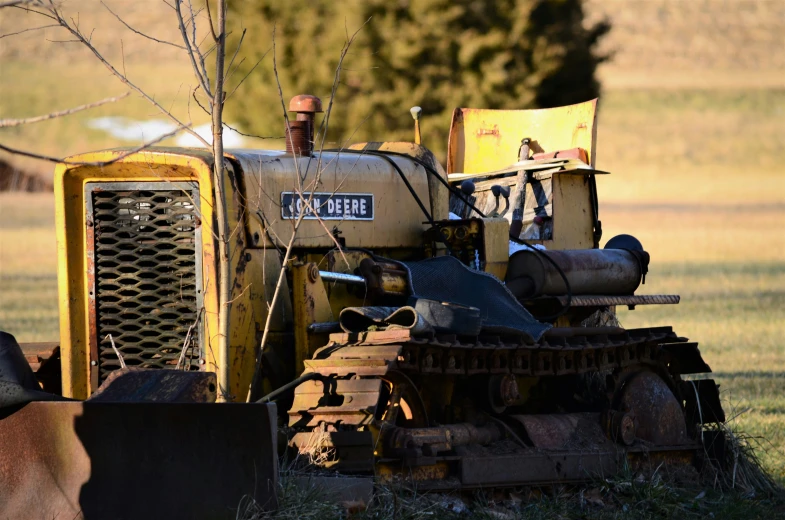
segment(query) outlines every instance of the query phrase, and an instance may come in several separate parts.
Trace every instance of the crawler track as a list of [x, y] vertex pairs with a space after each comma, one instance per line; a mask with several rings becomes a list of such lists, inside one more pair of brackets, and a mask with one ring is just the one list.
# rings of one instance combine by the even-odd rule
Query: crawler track
[[[291, 443], [302, 451], [313, 448], [314, 431], [321, 434], [322, 444], [335, 450], [329, 466], [346, 471], [375, 472], [381, 479], [400, 475], [433, 486], [502, 486], [526, 483], [583, 480], [592, 472], [610, 473], [625, 459], [645, 454], [690, 461], [699, 450], [698, 423], [724, 421], [716, 385], [712, 380], [702, 380], [698, 384], [682, 381], [681, 375], [711, 372], [699, 353], [697, 344], [675, 334], [670, 327], [631, 329], [602, 327], [552, 329], [536, 343], [528, 343], [518, 337], [486, 335], [471, 338], [452, 335], [414, 337], [406, 329], [331, 335], [331, 342], [306, 363], [306, 372], [316, 372], [323, 377], [299, 386], [289, 413], [289, 424], [297, 433]], [[608, 410], [587, 409], [561, 413], [558, 406], [537, 415], [519, 415], [514, 408], [487, 413], [461, 412], [463, 416], [432, 415], [429, 420], [427, 408], [439, 408], [421, 398], [435, 393], [422, 387], [430, 382], [440, 388], [448, 380], [453, 390], [467, 386], [467, 382], [501, 377], [560, 383], [581, 374], [609, 374], [617, 381], [616, 396], [608, 394]], [[644, 436], [624, 443], [614, 442], [612, 421], [626, 414], [629, 428]], [[402, 394], [408, 402], [409, 421], [396, 420]], [[647, 432], [669, 422], [675, 424], [669, 433]], [[583, 432], [579, 450], [574, 449], [578, 432]], [[668, 416], [656, 417], [660, 410], [670, 409]], [[662, 394], [658, 403], [647, 395]], [[643, 391], [646, 383], [655, 387]]]

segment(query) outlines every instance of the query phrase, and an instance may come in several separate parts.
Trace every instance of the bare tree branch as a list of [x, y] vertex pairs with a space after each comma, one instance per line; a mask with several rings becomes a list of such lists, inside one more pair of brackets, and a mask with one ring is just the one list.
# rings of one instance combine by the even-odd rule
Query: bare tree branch
[[188, 132], [196, 138], [206, 147], [211, 147], [210, 143], [192, 129], [189, 124], [184, 124], [175, 116], [143, 90], [129, 80], [127, 76], [118, 71], [113, 65], [106, 60], [103, 56], [82, 33], [78, 28], [78, 21], [73, 21], [73, 26], [64, 19], [51, 0], [47, 9], [48, 15], [35, 10], [23, 8], [51, 18], [73, 35], [77, 40], [87, 47], [102, 64], [115, 76], [122, 82], [138, 93], [145, 99], [157, 108], [161, 113], [169, 118], [173, 121], [181, 128]]
[[[28, 7], [24, 5], [14, 5], [15, 8], [34, 13], [45, 17], [57, 22], [57, 18], [48, 13], [44, 11], [39, 11], [35, 9]], [[41, 3], [40, 1], [36, 1], [36, 5], [40, 5]], [[48, 9], [42, 6], [41, 9]], [[24, 4], [28, 2], [23, 2]]]
[[[201, 13], [202, 8], [198, 9], [196, 13], [194, 13], [193, 6], [193, 0], [188, 0], [189, 11], [191, 16], [190, 18], [192, 33], [192, 37], [193, 49], [198, 57], [202, 72], [207, 81], [208, 86], [210, 85], [208, 72], [205, 63], [205, 59], [209, 52], [205, 53], [201, 53], [201, 42], [197, 43], [196, 17]], [[225, 0], [219, 0], [219, 6], [225, 3]]]
[[197, 51], [193, 50], [192, 43], [190, 40], [182, 13], [181, 6], [182, 0], [174, 0], [175, 4], [175, 9], [177, 16], [179, 28], [187, 51], [188, 56], [191, 62], [194, 73], [200, 85], [207, 96], [212, 97], [209, 81], [206, 71], [201, 70], [196, 60]]
[[[215, 83], [211, 91], [203, 55], [200, 51], [196, 42], [196, 31], [194, 26], [191, 42], [182, 17], [181, 0], [175, 0], [181, 33], [196, 77], [206, 80], [200, 82], [203, 92], [210, 100], [210, 110], [212, 118], [213, 183], [216, 200], [214, 206], [218, 237], [218, 266], [220, 283], [218, 287], [218, 351], [221, 357], [217, 359], [218, 367], [218, 381], [221, 398], [230, 402], [234, 397], [231, 392], [229, 329], [232, 303], [231, 299], [232, 287], [230, 280], [230, 252], [229, 243], [231, 235], [227, 213], [226, 170], [224, 160], [223, 135], [223, 112], [225, 97], [224, 87], [226, 47], [226, 0], [218, 0], [217, 27], [215, 66]], [[189, 0], [189, 9], [191, 13], [191, 23], [196, 23], [192, 5]], [[194, 99], [198, 102], [194, 92]]]
[[227, 72], [226, 76], [228, 77], [230, 75], [232, 66], [234, 61], [238, 54], [242, 45], [247, 30], [244, 27], [241, 35], [240, 39], [233, 55], [226, 68]]
[[256, 68], [266, 56], [270, 52], [269, 48], [256, 63], [240, 81], [234, 88], [227, 96], [228, 100], [234, 93], [243, 83], [248, 77]]
[[10, 1], [0, 2], [0, 8], [18, 6], [22, 6], [20, 5], [24, 4], [34, 3], [34, 0], [8, 0]]
[[233, 74], [233, 73], [237, 71], [238, 69], [246, 59], [247, 58], [243, 57], [234, 68], [231, 68], [231, 64], [227, 68], [227, 72], [225, 78], [225, 84], [229, 82], [229, 80]]
[[211, 34], [212, 34], [213, 40], [217, 42], [218, 38], [214, 28], [214, 23], [212, 17], [212, 15], [209, 4], [209, 0], [205, 0], [205, 8], [207, 12], [209, 25]]
[[245, 133], [239, 130], [224, 122], [224, 127], [225, 127], [243, 136], [248, 137], [260, 139], [284, 139], [284, 136], [262, 136], [253, 134]]
[[203, 110], [206, 114], [211, 115], [211, 112], [205, 107], [201, 103], [196, 96], [196, 94], [200, 87], [198, 86], [196, 87], [195, 87], [192, 93], [192, 96], [197, 105]]
[[9, 147], [0, 143], [0, 150], [16, 155], [57, 163], [62, 163], [72, 165], [99, 166], [103, 166], [111, 164], [148, 148], [188, 128], [185, 126], [181, 126], [171, 132], [162, 135], [135, 148], [126, 151], [110, 160], [98, 162], [72, 161], [58, 157], [49, 156], [26, 151]]
[[133, 32], [143, 37], [151, 40], [155, 42], [163, 44], [172, 46], [184, 50], [186, 50], [184, 46], [174, 43], [163, 40], [160, 40], [156, 38], [146, 34], [134, 28], [127, 23], [118, 15], [107, 5], [101, 0], [102, 5], [119, 21], [126, 27]]
[[30, 28], [22, 30], [17, 32], [0, 35], [0, 39], [7, 37], [18, 35], [26, 32], [43, 29], [54, 27], [58, 27], [58, 25], [54, 24], [49, 24], [51, 25], [46, 25], [38, 27]]
[[69, 115], [81, 111], [97, 107], [106, 104], [118, 101], [130, 95], [130, 91], [118, 96], [104, 99], [93, 103], [82, 105], [72, 108], [43, 115], [29, 118], [17, 119], [0, 119], [0, 128], [12, 127], [35, 123]]

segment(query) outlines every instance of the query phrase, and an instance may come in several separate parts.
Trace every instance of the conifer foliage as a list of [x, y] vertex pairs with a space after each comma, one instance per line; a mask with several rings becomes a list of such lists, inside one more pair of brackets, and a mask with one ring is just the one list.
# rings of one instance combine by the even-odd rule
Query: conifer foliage
[[596, 98], [600, 87], [595, 76], [596, 66], [606, 58], [595, 50], [599, 39], [611, 28], [605, 21], [586, 26], [581, 0], [247, 0], [230, 3], [230, 26], [235, 40], [247, 28], [243, 49], [244, 59], [235, 75], [243, 78], [265, 52], [271, 51], [248, 77], [229, 103], [230, 117], [247, 131], [260, 135], [283, 135], [283, 126], [272, 61], [273, 28], [275, 32], [278, 72], [285, 98], [304, 93], [329, 98], [341, 49], [353, 32], [360, 30], [343, 65], [327, 138], [329, 147], [366, 140], [412, 140], [411, 106], [422, 106], [423, 143], [441, 156], [445, 153], [451, 112], [456, 107], [497, 108], [526, 108], [560, 106]]

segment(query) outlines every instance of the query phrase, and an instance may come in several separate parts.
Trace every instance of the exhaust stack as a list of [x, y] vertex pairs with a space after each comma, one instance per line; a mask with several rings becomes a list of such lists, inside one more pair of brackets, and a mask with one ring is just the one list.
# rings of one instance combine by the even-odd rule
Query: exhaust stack
[[292, 154], [306, 156], [310, 156], [313, 150], [314, 126], [315, 114], [323, 112], [320, 98], [310, 95], [299, 95], [292, 98], [289, 105], [289, 110], [296, 113], [296, 120], [290, 121], [285, 133], [286, 135], [286, 152]]

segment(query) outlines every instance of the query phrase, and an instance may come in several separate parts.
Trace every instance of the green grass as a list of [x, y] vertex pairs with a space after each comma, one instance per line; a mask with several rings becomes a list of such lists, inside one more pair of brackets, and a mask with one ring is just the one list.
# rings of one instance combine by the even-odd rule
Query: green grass
[[679, 306], [660, 306], [638, 307], [635, 311], [619, 310], [619, 318], [624, 327], [640, 327], [669, 324], [673, 326], [677, 333], [699, 342], [702, 355], [715, 372], [713, 376], [721, 386], [721, 392], [729, 417], [735, 417], [731, 424], [733, 428], [752, 437], [764, 465], [780, 483], [785, 484], [785, 342], [782, 337], [785, 320], [785, 263], [749, 263], [668, 264], [652, 266], [644, 293], [675, 293], [683, 296]]

